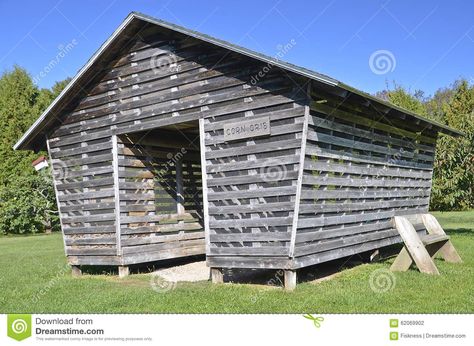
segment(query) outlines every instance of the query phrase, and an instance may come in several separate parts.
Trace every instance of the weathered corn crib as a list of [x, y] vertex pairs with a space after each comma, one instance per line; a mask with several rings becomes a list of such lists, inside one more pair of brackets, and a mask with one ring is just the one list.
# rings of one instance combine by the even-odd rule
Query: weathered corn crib
[[47, 147], [52, 168], [67, 258], [77, 275], [83, 265], [119, 265], [121, 275], [126, 275], [130, 265], [205, 253], [215, 282], [222, 280], [222, 268], [256, 268], [283, 269], [289, 288], [296, 283], [296, 269], [390, 245], [401, 241], [391, 222], [393, 216], [420, 214], [428, 211], [435, 147], [438, 134], [460, 135], [454, 130], [430, 121], [349, 87], [333, 79], [141, 14], [132, 13], [83, 68], [54, 102], [18, 142], [14, 149], [42, 150]]

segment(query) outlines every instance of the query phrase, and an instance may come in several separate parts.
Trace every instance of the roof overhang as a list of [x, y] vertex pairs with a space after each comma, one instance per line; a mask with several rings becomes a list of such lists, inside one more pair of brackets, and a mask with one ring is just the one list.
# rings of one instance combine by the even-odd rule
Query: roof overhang
[[46, 128], [54, 121], [67, 100], [68, 96], [72, 96], [83, 83], [89, 81], [94, 74], [93, 69], [94, 64], [100, 59], [107, 55], [109, 48], [117, 43], [127, 30], [131, 36], [134, 32], [133, 23], [144, 22], [153, 24], [197, 39], [232, 51], [280, 68], [293, 73], [330, 86], [339, 88], [361, 96], [376, 103], [395, 109], [428, 124], [440, 132], [454, 136], [460, 136], [465, 134], [454, 129], [426, 118], [361, 91], [351, 87], [332, 78], [310, 70], [253, 51], [207, 35], [139, 13], [131, 12], [114, 32], [102, 45], [50, 105], [24, 134], [13, 147], [16, 150], [39, 150], [44, 144]]

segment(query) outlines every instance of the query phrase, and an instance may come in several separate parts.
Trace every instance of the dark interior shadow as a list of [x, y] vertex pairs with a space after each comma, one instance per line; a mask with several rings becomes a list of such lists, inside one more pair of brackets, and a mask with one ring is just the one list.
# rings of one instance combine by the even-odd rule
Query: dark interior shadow
[[[194, 256], [184, 257], [145, 263], [134, 265], [129, 266], [130, 270], [130, 274], [145, 274], [150, 273], [159, 269], [164, 269], [196, 262], [202, 261], [206, 260], [204, 255], [196, 255]], [[82, 274], [97, 275], [118, 275], [118, 266], [81, 266]]]
[[[374, 258], [370, 258], [374, 251], [366, 252], [319, 264], [303, 268], [298, 271], [298, 283], [311, 282], [311, 281], [328, 279], [332, 276], [345, 270], [356, 267], [362, 264], [374, 262], [382, 262], [397, 255], [401, 248], [401, 244], [397, 244], [380, 249], [378, 255]], [[283, 270], [253, 269], [234, 269], [224, 269], [224, 282], [229, 282], [243, 284], [250, 284], [280, 287], [284, 286], [284, 274]]]

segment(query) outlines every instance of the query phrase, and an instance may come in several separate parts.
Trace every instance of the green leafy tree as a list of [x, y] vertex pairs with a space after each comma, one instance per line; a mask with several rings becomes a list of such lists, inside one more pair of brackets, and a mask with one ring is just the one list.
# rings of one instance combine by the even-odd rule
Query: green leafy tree
[[426, 116], [428, 115], [427, 109], [424, 103], [425, 99], [423, 91], [417, 90], [413, 93], [407, 90], [403, 87], [394, 83], [393, 88], [387, 85], [387, 89], [375, 95], [398, 106], [421, 115]]
[[58, 230], [58, 221], [51, 179], [46, 176], [35, 171], [31, 164], [33, 160], [43, 153], [37, 154], [27, 151], [14, 151], [12, 147], [15, 143], [59, 93], [68, 81], [56, 83], [51, 90], [47, 89], [38, 89], [34, 84], [29, 74], [22, 68], [15, 66], [11, 71], [7, 71], [0, 76], [0, 130], [2, 134], [0, 142], [0, 154], [2, 158], [0, 162], [0, 233], [29, 233], [42, 232], [49, 229]]
[[395, 84], [393, 89], [388, 88], [376, 95], [396, 105], [465, 132], [467, 137], [455, 138], [441, 134], [438, 140], [434, 165], [433, 184], [430, 207], [435, 210], [463, 210], [473, 208], [474, 204], [473, 192], [474, 188], [474, 152], [473, 148], [474, 142], [474, 87], [470, 86], [466, 80], [458, 80], [448, 87], [439, 89], [432, 97], [426, 98], [421, 90], [412, 93], [400, 86]]
[[442, 135], [439, 139], [437, 145], [437, 151], [433, 175], [432, 208], [439, 210], [464, 210], [474, 208], [474, 87], [470, 87], [467, 81], [461, 81], [457, 85], [449, 102], [443, 105], [444, 118], [448, 125], [465, 133], [466, 137], [456, 138]]
[[49, 172], [45, 171], [47, 173], [21, 177], [13, 181], [6, 187], [0, 189], [0, 233], [7, 234], [16, 234], [35, 233], [47, 231], [60, 231], [58, 214], [55, 202], [55, 198]]
[[30, 163], [37, 157], [34, 153], [22, 151], [15, 151], [11, 148], [14, 144], [28, 128], [36, 118], [35, 108], [38, 91], [27, 72], [19, 67], [15, 67], [12, 71], [4, 73], [0, 79], [0, 132], [2, 133], [0, 145], [0, 173], [0, 186], [5, 186], [18, 177], [31, 175], [35, 172]]

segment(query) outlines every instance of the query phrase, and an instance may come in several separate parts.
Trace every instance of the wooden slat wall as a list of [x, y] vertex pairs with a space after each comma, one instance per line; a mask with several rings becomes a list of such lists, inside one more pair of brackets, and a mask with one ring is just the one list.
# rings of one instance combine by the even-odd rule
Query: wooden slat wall
[[[262, 268], [281, 267], [281, 263], [287, 263], [288, 259], [296, 191], [304, 115], [304, 103], [306, 99], [300, 85], [295, 85], [293, 81], [283, 79], [272, 88], [286, 87], [288, 91], [281, 96], [269, 95], [265, 98], [245, 100], [244, 107], [238, 111], [204, 118], [204, 140], [207, 181], [207, 196], [209, 207], [209, 240], [207, 257], [208, 265], [218, 267], [239, 267]], [[226, 142], [223, 137], [223, 124], [254, 118], [269, 116], [271, 125], [271, 136], [241, 139]], [[271, 101], [278, 96], [277, 102]]]
[[[119, 168], [121, 241], [124, 264], [130, 264], [205, 253], [205, 247], [203, 221], [201, 167], [198, 135], [194, 133], [185, 133], [177, 129], [175, 133], [155, 132], [124, 137], [119, 145]], [[177, 196], [177, 176], [176, 167], [180, 161], [182, 166], [184, 207], [184, 213], [178, 213]]]
[[110, 137], [86, 143], [77, 143], [69, 145], [63, 145], [59, 142], [50, 142], [50, 154], [57, 194], [64, 236], [66, 255], [70, 256], [71, 263], [76, 264], [83, 263], [79, 257], [83, 256], [89, 259], [95, 258], [101, 258], [101, 264], [118, 264], [116, 256], [117, 252], [115, 232], [114, 198], [112, 160], [112, 146]]
[[[281, 71], [264, 65], [217, 47], [201, 43], [191, 38], [157, 28], [145, 26], [142, 31], [118, 52], [119, 57], [109, 64], [104, 64], [103, 74], [83, 88], [85, 94], [79, 95], [76, 103], [60, 115], [61, 123], [49, 136], [54, 159], [73, 160], [69, 164], [84, 167], [71, 173], [67, 181], [58, 177], [58, 185], [70, 182], [78, 185], [64, 186], [60, 198], [69, 200], [61, 202], [61, 213], [66, 222], [65, 231], [77, 238], [92, 239], [96, 242], [110, 242], [100, 246], [103, 252], [82, 252], [83, 247], [67, 248], [70, 260], [77, 264], [100, 264], [123, 263], [120, 250], [115, 247], [114, 220], [114, 200], [111, 135], [116, 135], [123, 140], [124, 135], [204, 118], [207, 136], [206, 143], [210, 183], [211, 228], [221, 234], [229, 230], [250, 232], [262, 238], [251, 243], [255, 248], [267, 245], [254, 253], [277, 253], [284, 256], [287, 249], [287, 239], [274, 241], [266, 232], [278, 233], [277, 238], [287, 233], [291, 224], [296, 176], [297, 150], [301, 145], [302, 107], [297, 101], [301, 98], [297, 85]], [[256, 115], [271, 115], [273, 137], [225, 144], [222, 135], [223, 122]], [[143, 220], [128, 213], [143, 212], [142, 207], [126, 203], [138, 197], [125, 191], [136, 186], [136, 182], [122, 180], [135, 177], [135, 171], [129, 178], [127, 170], [120, 170], [121, 188], [120, 198], [122, 227], [122, 243], [124, 255], [128, 251], [127, 242], [134, 243], [128, 233], [130, 224], [140, 224]], [[282, 167], [289, 172], [281, 185], [262, 181], [262, 176], [253, 175], [266, 167]], [[249, 248], [249, 242], [231, 242], [217, 238], [212, 240], [215, 251], [211, 254], [224, 255], [228, 249]], [[140, 256], [134, 254], [133, 261], [142, 262], [158, 259], [156, 250], [150, 257], [146, 251]], [[120, 166], [139, 164], [136, 160], [120, 155]], [[134, 169], [144, 174], [143, 182], [146, 186], [148, 170], [145, 165]], [[251, 79], [265, 69], [266, 75], [256, 84]], [[236, 222], [235, 218], [242, 218], [243, 227], [233, 228], [228, 223]], [[172, 249], [164, 248], [159, 253], [164, 258], [169, 257]], [[251, 204], [255, 212], [249, 213], [247, 202]], [[192, 250], [204, 252], [200, 244]], [[71, 216], [84, 218], [73, 220], [81, 224], [72, 223]], [[122, 155], [126, 147], [122, 142]], [[190, 253], [184, 248], [182, 254]]]
[[309, 123], [302, 191], [295, 251], [295, 266], [300, 267], [322, 262], [395, 243], [400, 241], [396, 230], [392, 228], [390, 221], [393, 216], [428, 212], [436, 135], [425, 129], [413, 125], [413, 130], [399, 127], [396, 119], [377, 114], [370, 117], [363, 113], [362, 106], [355, 106], [348, 102], [339, 101], [338, 107], [330, 102], [312, 103]]

